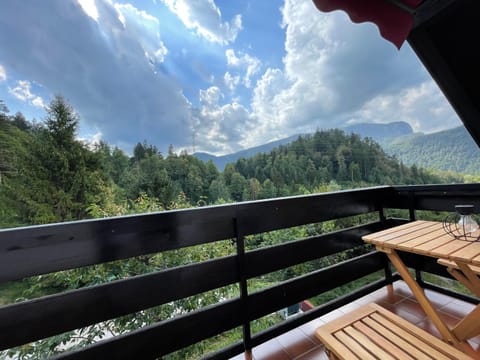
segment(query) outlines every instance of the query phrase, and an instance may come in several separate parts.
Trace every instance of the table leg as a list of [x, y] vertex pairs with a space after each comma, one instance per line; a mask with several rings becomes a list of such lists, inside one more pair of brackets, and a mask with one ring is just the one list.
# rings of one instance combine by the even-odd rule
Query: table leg
[[463, 274], [465, 279], [462, 283], [478, 297], [480, 297], [480, 280], [475, 272], [473, 272], [471, 268], [466, 264], [461, 262], [456, 263], [458, 267]]
[[[480, 306], [476, 305], [478, 306], [463, 319], [453, 328], [453, 332], [458, 339], [463, 340], [473, 337], [480, 334]], [[462, 283], [478, 297], [480, 294], [480, 280], [477, 274], [473, 272], [471, 268], [465, 263], [457, 262], [456, 264], [460, 270], [459, 272], [464, 276], [459, 276], [458, 280]]]
[[388, 258], [397, 270], [402, 278], [408, 285], [421, 306], [427, 315], [432, 321], [439, 331], [444, 340], [449, 343], [462, 350], [466, 344], [461, 343], [441, 319], [436, 311], [426, 296], [423, 290], [409, 272], [406, 266], [400, 258], [397, 252], [392, 249], [387, 248], [377, 247], [377, 250], [381, 251], [387, 254]]
[[480, 321], [479, 323], [480, 315], [480, 307], [477, 307], [471, 312], [463, 319], [453, 328], [453, 332], [459, 340], [465, 340], [474, 337], [480, 333]]
[[475, 287], [471, 284], [469, 279], [465, 276], [463, 272], [455, 268], [451, 267], [447, 267], [447, 271], [457, 280], [462, 284], [470, 291], [476, 295], [478, 297], [480, 297], [480, 289], [479, 289]]

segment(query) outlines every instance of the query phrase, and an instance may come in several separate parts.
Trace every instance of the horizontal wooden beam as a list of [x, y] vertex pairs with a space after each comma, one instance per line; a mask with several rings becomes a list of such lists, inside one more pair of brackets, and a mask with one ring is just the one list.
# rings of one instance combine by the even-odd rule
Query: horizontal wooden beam
[[384, 254], [376, 252], [372, 252], [320, 270], [281, 283], [277, 285], [257, 292], [249, 295], [247, 308], [249, 313], [248, 320], [251, 321], [291, 305], [333, 289], [385, 268], [386, 262], [386, 258]]
[[247, 278], [251, 278], [299, 264], [360, 246], [365, 245], [361, 238], [362, 236], [399, 224], [391, 219], [384, 222], [377, 222], [358, 226], [330, 233], [301, 240], [293, 241], [282, 244], [256, 250], [252, 251], [246, 253], [246, 274]]
[[119, 217], [4, 230], [0, 230], [0, 283], [20, 279], [31, 276], [69, 269], [202, 244], [236, 237], [237, 231], [242, 235], [252, 234], [334, 219], [378, 210], [381, 206], [381, 202], [391, 191], [389, 186], [365, 189], [240, 203], [236, 204], [171, 211], [140, 215]]
[[7, 306], [0, 308], [0, 350], [5, 349], [79, 328], [176, 300], [228, 285], [238, 281], [238, 274], [235, 255], [205, 262], [117, 281], [102, 285], [67, 292]]
[[188, 346], [202, 340], [236, 327], [242, 323], [240, 299], [231, 300], [160, 323], [142, 328], [120, 336], [103, 341], [83, 349], [60, 355], [52, 359], [84, 360], [101, 359], [129, 360], [134, 359], [156, 359], [162, 356]]

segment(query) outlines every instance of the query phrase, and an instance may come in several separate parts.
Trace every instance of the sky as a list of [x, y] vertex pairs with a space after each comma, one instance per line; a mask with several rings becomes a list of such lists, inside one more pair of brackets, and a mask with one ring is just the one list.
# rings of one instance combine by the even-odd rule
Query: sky
[[55, 95], [61, 95], [74, 107], [80, 118], [78, 137], [90, 141], [103, 140], [130, 153], [136, 143], [146, 141], [165, 152], [170, 144], [177, 150], [200, 151], [223, 155], [293, 135], [366, 122], [384, 123], [406, 120], [416, 132], [430, 133], [462, 125], [459, 118], [407, 43], [400, 50], [379, 36], [378, 28], [371, 23], [353, 24], [344, 12], [320, 13], [310, 0], [61, 0], [1, 0], [0, 5], [0, 96], [13, 114], [20, 110], [29, 120], [43, 121], [46, 115], [45, 108]]

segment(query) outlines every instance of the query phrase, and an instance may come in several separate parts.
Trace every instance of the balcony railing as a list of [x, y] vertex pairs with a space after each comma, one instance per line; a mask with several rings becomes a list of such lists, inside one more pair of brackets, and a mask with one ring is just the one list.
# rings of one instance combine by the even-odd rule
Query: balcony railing
[[[361, 246], [361, 236], [414, 219], [417, 210], [451, 211], [455, 204], [466, 203], [480, 206], [480, 185], [447, 185], [443, 186], [390, 186], [174, 211], [150, 214], [4, 230], [0, 231], [0, 283], [12, 281], [43, 274], [229, 239], [233, 239], [235, 254], [133, 277], [4, 306], [0, 308], [0, 350], [6, 349], [76, 329], [233, 284], [238, 284], [241, 295], [94, 344], [82, 349], [61, 354], [57, 358], [68, 359], [114, 358], [118, 359], [157, 358], [235, 328], [243, 326], [243, 339], [205, 357], [215, 359], [227, 359], [356, 299], [395, 280], [385, 256], [375, 251], [287, 280], [261, 290], [253, 291], [248, 286], [249, 279]], [[245, 236], [358, 215], [369, 214], [373, 221], [333, 232], [248, 251], [245, 247]], [[382, 278], [315, 308], [255, 334], [250, 331], [252, 321], [304, 300], [323, 293], [378, 271], [383, 271]], [[449, 277], [445, 270], [429, 258], [405, 255], [405, 262], [416, 271], [419, 281], [423, 271]], [[388, 209], [407, 209], [407, 219], [387, 218]]]

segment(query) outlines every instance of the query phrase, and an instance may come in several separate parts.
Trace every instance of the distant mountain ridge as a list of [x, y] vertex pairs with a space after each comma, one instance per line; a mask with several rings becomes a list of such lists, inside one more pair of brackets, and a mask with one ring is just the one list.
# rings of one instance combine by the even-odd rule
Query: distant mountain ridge
[[249, 158], [254, 156], [258, 153], [267, 153], [280, 145], [284, 145], [292, 142], [296, 140], [299, 135], [294, 135], [289, 137], [271, 142], [261, 145], [243, 150], [234, 153], [221, 156], [217, 156], [203, 152], [197, 152], [192, 155], [205, 162], [212, 160], [219, 170], [222, 172], [226, 164], [235, 162], [241, 158]]
[[395, 155], [403, 162], [407, 165], [411, 165], [416, 164], [417, 166], [439, 170], [450, 171], [467, 174], [476, 175], [480, 175], [480, 150], [466, 129], [462, 126], [430, 134], [414, 134], [393, 139], [390, 141], [381, 142], [382, 146], [387, 153], [391, 155]]
[[[480, 150], [464, 127], [460, 127], [430, 134], [415, 133], [409, 124], [401, 121], [384, 124], [364, 123], [347, 126], [341, 129], [347, 134], [354, 133], [364, 137], [368, 137], [379, 143], [387, 154], [395, 156], [405, 164], [439, 170], [475, 175], [480, 175]], [[235, 162], [242, 157], [247, 158], [252, 157], [258, 153], [268, 153], [274, 148], [295, 141], [299, 135], [295, 135], [290, 137], [223, 156], [217, 156], [205, 153], [195, 153], [194, 156], [206, 162], [212, 160], [222, 172], [226, 164]]]
[[367, 137], [371, 138], [380, 143], [386, 140], [402, 136], [410, 135], [414, 134], [412, 127], [406, 122], [400, 121], [382, 124], [376, 123], [362, 123], [350, 125], [341, 129], [347, 133], [355, 133], [363, 137]]
[[[405, 122], [400, 121], [386, 124], [368, 123], [361, 123], [347, 126], [341, 129], [348, 134], [355, 133], [363, 137], [368, 137], [380, 143], [385, 140], [390, 138], [413, 134], [413, 130], [409, 124]], [[267, 153], [279, 146], [288, 144], [296, 140], [300, 134], [299, 134], [275, 141], [222, 156], [218, 156], [203, 152], [197, 152], [192, 155], [205, 162], [212, 161], [221, 172], [223, 170], [226, 164], [235, 162], [242, 157], [245, 158], [253, 157], [258, 153]]]

